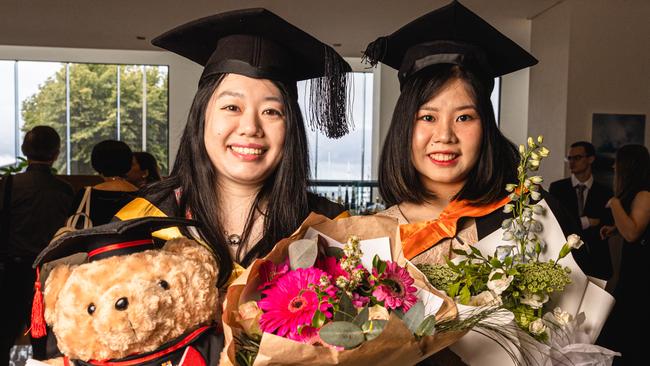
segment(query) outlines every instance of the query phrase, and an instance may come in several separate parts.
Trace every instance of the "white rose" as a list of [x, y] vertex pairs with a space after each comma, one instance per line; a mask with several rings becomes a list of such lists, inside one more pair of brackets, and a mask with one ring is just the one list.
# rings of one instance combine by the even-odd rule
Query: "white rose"
[[567, 243], [571, 249], [579, 249], [584, 243], [581, 239], [579, 235], [573, 234], [571, 234], [567, 239]]
[[549, 296], [547, 294], [541, 295], [535, 294], [528, 292], [524, 292], [523, 297], [521, 300], [521, 303], [529, 306], [534, 309], [538, 309], [542, 307], [544, 303], [545, 303], [549, 300]]
[[543, 322], [542, 319], [536, 319], [536, 320], [530, 323], [529, 326], [529, 331], [530, 333], [535, 335], [539, 335], [545, 332], [546, 332], [546, 326]]
[[560, 307], [556, 307], [553, 311], [553, 315], [558, 324], [562, 326], [566, 326], [568, 324], [572, 321], [572, 315], [567, 312], [562, 310]]
[[[505, 291], [513, 280], [515, 276], [507, 276], [504, 270], [500, 269], [496, 269], [491, 272], [489, 276], [489, 280], [487, 283], [487, 287], [491, 290], [497, 295], [499, 295]], [[501, 274], [501, 277], [498, 279], [491, 279], [496, 274]]]
[[488, 305], [493, 306], [498, 306], [502, 305], [502, 300], [500, 296], [496, 296], [492, 291], [484, 291], [479, 294], [471, 297], [469, 301], [468, 305], [473, 306], [484, 306]]

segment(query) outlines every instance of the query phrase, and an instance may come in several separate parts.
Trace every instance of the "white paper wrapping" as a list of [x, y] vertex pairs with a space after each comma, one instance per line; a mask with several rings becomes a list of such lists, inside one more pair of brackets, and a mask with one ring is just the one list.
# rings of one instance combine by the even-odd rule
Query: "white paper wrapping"
[[[614, 304], [614, 298], [602, 288], [591, 282], [578, 266], [570, 253], [559, 263], [571, 269], [571, 282], [563, 292], [551, 297], [549, 309], [558, 306], [575, 317], [583, 311], [587, 320], [575, 331], [582, 334], [581, 338], [588, 344], [572, 344], [552, 351], [547, 349], [541, 352], [548, 353], [550, 357], [541, 357], [537, 364], [551, 365], [562, 353], [566, 352], [565, 360], [574, 360], [574, 364], [584, 364], [584, 360], [590, 360], [591, 364], [604, 365], [611, 365], [611, 351], [589, 344], [595, 342]], [[474, 366], [503, 366], [512, 365], [513, 361], [503, 348], [486, 336], [471, 331], [450, 348], [462, 358], [464, 362]], [[558, 222], [546, 202], [542, 200], [539, 204], [546, 208], [545, 216], [535, 215], [535, 219], [542, 223], [543, 227], [542, 238], [546, 244], [546, 249], [540, 256], [541, 260], [556, 259], [566, 239]], [[497, 246], [506, 244], [502, 239], [504, 229], [498, 229], [474, 245], [485, 255], [493, 255]]]

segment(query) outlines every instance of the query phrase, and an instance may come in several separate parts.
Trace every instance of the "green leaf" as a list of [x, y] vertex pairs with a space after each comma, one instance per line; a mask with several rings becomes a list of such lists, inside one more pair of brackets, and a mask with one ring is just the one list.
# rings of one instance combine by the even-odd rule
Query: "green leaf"
[[428, 315], [417, 328], [415, 334], [420, 337], [425, 336], [433, 335], [435, 331], [435, 327], [436, 323], [435, 315]]
[[[375, 254], [375, 256], [372, 260], [372, 265], [377, 271], [377, 275], [381, 275], [382, 274], [386, 271], [386, 267], [388, 266], [386, 263], [386, 261], [382, 261], [379, 257], [379, 256]], [[377, 263], [377, 265], [375, 265], [375, 260]]]
[[352, 321], [356, 315], [356, 309], [352, 303], [352, 301], [348, 294], [344, 291], [342, 291], [338, 304], [338, 308], [334, 311], [334, 315], [333, 320], [336, 321]]
[[365, 338], [369, 341], [375, 338], [380, 335], [383, 330], [388, 322], [387, 320], [380, 319], [371, 320], [366, 322], [362, 325], [362, 329], [365, 334]]
[[318, 309], [314, 314], [313, 318], [312, 319], [312, 327], [317, 328], [318, 328], [322, 327], [326, 320], [326, 315]]
[[482, 252], [481, 254], [480, 250], [473, 246], [469, 246], [473, 254], [474, 254], [479, 257], [482, 257]]
[[490, 265], [495, 268], [501, 268], [502, 265], [498, 258], [492, 258], [490, 261]]
[[363, 343], [366, 337], [361, 327], [350, 322], [340, 321], [337, 321], [326, 324], [319, 330], [319, 335], [324, 342], [334, 346], [344, 347], [346, 349], [351, 349]]
[[423, 302], [419, 299], [405, 314], [402, 320], [410, 331], [415, 334], [418, 327], [424, 320], [424, 314], [425, 308]]
[[453, 298], [454, 297], [457, 295], [460, 287], [461, 282], [455, 282], [457, 283], [450, 284], [448, 287], [449, 296]]
[[344, 255], [344, 253], [342, 249], [337, 247], [326, 247], [325, 252], [327, 256], [334, 257], [337, 259], [341, 259]]
[[306, 239], [300, 239], [290, 244], [288, 251], [291, 269], [295, 270], [299, 268], [308, 268], [313, 266], [316, 260], [318, 253], [318, 248], [316, 240]]
[[504, 260], [505, 266], [507, 266], [508, 267], [512, 265], [513, 258], [511, 256], [507, 256]]
[[352, 322], [356, 325], [361, 326], [368, 321], [369, 315], [369, 310], [368, 306], [365, 306], [355, 317]]
[[466, 250], [458, 249], [452, 249], [452, 252], [455, 254], [462, 256], [467, 256], [470, 254], [465, 251]]
[[465, 305], [468, 304], [471, 297], [471, 294], [469, 289], [468, 286], [463, 286], [463, 287], [460, 291], [460, 303]]

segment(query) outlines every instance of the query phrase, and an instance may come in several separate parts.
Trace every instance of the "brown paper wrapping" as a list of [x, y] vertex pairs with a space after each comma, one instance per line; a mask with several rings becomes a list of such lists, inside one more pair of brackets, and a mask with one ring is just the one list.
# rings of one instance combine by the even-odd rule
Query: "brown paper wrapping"
[[[325, 347], [305, 344], [264, 332], [258, 355], [254, 362], [255, 366], [278, 365], [358, 365], [363, 364], [375, 366], [388, 365], [413, 365], [457, 341], [467, 332], [462, 331], [439, 333], [418, 340], [397, 316], [392, 314], [385, 329], [377, 338], [363, 343], [357, 348], [341, 351]], [[236, 351], [233, 336], [241, 334], [243, 330], [236, 320], [239, 305], [247, 301], [259, 299], [258, 287], [260, 283], [259, 267], [266, 259], [278, 264], [287, 258], [289, 245], [294, 241], [302, 238], [310, 227], [340, 242], [346, 242], [349, 235], [355, 235], [363, 240], [384, 237], [390, 238], [393, 261], [403, 266], [407, 265], [400, 246], [398, 222], [393, 218], [377, 216], [357, 216], [333, 221], [324, 216], [312, 213], [293, 235], [278, 242], [274, 248], [264, 259], [255, 261], [244, 273], [234, 281], [228, 289], [222, 318], [224, 326], [225, 346], [221, 356], [220, 365], [234, 365]], [[425, 289], [443, 298], [443, 304], [436, 316], [437, 320], [452, 319], [457, 316], [458, 311], [453, 300], [430, 286], [424, 277], [408, 265], [417, 287]]]

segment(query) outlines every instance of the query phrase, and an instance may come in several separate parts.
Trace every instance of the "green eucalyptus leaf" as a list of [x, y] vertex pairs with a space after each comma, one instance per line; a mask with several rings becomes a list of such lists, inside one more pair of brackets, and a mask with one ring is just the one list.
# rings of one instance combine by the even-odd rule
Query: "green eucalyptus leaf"
[[318, 248], [316, 240], [306, 239], [302, 239], [292, 242], [288, 249], [288, 253], [290, 262], [290, 266], [293, 271], [299, 268], [308, 268], [313, 266], [316, 260], [318, 253]]
[[380, 335], [383, 330], [388, 322], [387, 320], [380, 319], [371, 320], [367, 321], [362, 325], [362, 329], [365, 334], [365, 338], [369, 341], [375, 338]]
[[340, 259], [344, 256], [344, 252], [341, 248], [328, 246], [325, 250], [326, 255], [331, 257], [335, 257], [336, 259]]
[[319, 331], [319, 335], [322, 340], [328, 344], [335, 346], [343, 347], [346, 349], [350, 349], [356, 347], [362, 343], [363, 343], [366, 337], [362, 328], [357, 325], [350, 322], [340, 321], [334, 321], [323, 326]]
[[368, 306], [365, 306], [355, 317], [352, 322], [357, 325], [361, 326], [368, 321], [369, 315], [369, 310]]
[[336, 321], [352, 321], [357, 314], [356, 309], [352, 303], [352, 301], [348, 294], [344, 291], [342, 291], [338, 304], [338, 309], [335, 310], [333, 320]]
[[418, 326], [423, 322], [424, 318], [424, 314], [425, 308], [423, 302], [419, 300], [403, 315], [405, 316], [401, 319], [412, 333], [416, 333]]
[[420, 337], [433, 335], [435, 331], [436, 320], [435, 315], [429, 315], [423, 320], [417, 328], [415, 334]]

